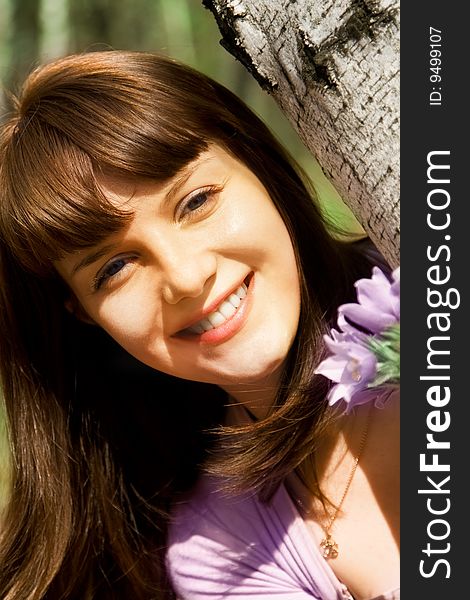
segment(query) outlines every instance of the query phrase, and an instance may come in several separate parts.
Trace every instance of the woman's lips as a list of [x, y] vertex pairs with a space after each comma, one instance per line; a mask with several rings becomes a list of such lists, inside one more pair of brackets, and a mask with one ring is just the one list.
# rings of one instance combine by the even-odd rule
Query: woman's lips
[[177, 336], [184, 339], [213, 344], [220, 343], [227, 340], [240, 330], [246, 319], [248, 311], [251, 305], [252, 297], [254, 286], [254, 274], [250, 273], [241, 285], [222, 300], [218, 306], [205, 317], [191, 326], [180, 331]]
[[235, 314], [241, 303], [246, 296], [247, 290], [247, 286], [243, 283], [239, 287], [221, 302], [214, 311], [210, 312], [207, 316], [196, 323], [187, 329], [188, 332], [197, 334], [201, 334], [205, 331], [208, 331], [220, 326], [227, 320], [231, 318]]

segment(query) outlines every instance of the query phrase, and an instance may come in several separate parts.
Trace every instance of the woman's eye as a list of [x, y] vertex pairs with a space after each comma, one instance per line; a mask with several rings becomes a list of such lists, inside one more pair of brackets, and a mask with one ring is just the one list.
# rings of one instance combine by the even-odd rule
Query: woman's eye
[[204, 210], [219, 190], [219, 188], [211, 187], [199, 190], [187, 198], [183, 203], [180, 214], [180, 218], [186, 216], [190, 217], [194, 214]]
[[202, 192], [193, 197], [187, 202], [185, 209], [191, 212], [198, 209], [200, 207], [207, 201], [208, 193], [206, 192]]
[[94, 291], [98, 291], [107, 281], [114, 277], [122, 271], [130, 261], [130, 257], [121, 257], [116, 259], [115, 259], [105, 265], [97, 274], [93, 281], [93, 287]]

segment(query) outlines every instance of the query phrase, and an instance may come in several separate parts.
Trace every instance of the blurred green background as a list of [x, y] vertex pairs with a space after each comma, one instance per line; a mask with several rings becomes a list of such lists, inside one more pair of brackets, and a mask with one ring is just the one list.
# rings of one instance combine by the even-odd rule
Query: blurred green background
[[[331, 218], [349, 230], [360, 231], [359, 225], [340, 199], [273, 100], [258, 85], [242, 66], [219, 45], [220, 34], [212, 14], [202, 6], [202, 0], [0, 0], [0, 111], [2, 116], [6, 113], [3, 90], [15, 91], [27, 72], [40, 63], [68, 53], [108, 49], [129, 49], [161, 52], [180, 60], [202, 71], [228, 87], [245, 101], [271, 128], [307, 172], [314, 183], [320, 201]], [[0, 401], [0, 507], [5, 496], [7, 447]]]

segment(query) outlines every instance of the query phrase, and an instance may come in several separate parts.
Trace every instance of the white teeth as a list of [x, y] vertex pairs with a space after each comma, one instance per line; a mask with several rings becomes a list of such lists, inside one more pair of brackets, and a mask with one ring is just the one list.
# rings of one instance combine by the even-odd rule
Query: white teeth
[[220, 312], [216, 311], [212, 313], [207, 317], [207, 318], [214, 327], [220, 326], [221, 324], [225, 322], [226, 319]]
[[213, 326], [211, 322], [207, 319], [203, 319], [196, 325], [201, 325], [205, 331], [207, 331], [213, 329]]
[[235, 294], [231, 294], [228, 299], [228, 301], [237, 309], [241, 302], [241, 299]]
[[200, 334], [215, 328], [221, 325], [229, 318], [234, 315], [241, 302], [247, 293], [247, 287], [243, 282], [240, 287], [225, 300], [222, 302], [216, 310], [200, 321], [187, 329], [190, 332]]
[[245, 297], [246, 295], [247, 288], [245, 284], [242, 284], [235, 292], [236, 295], [241, 298], [241, 299]]
[[233, 304], [227, 301], [225, 301], [219, 306], [218, 311], [220, 313], [227, 319], [233, 315], [236, 311], [236, 307], [232, 305]]

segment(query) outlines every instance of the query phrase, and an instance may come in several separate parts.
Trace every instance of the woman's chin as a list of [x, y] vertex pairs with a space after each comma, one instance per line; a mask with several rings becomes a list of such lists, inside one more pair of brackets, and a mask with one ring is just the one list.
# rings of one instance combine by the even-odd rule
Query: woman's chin
[[264, 362], [259, 361], [255, 363], [252, 361], [245, 364], [238, 364], [233, 366], [233, 369], [227, 369], [219, 372], [213, 382], [224, 388], [234, 385], [239, 387], [244, 386], [250, 387], [255, 386], [277, 385], [284, 361], [284, 357], [280, 358], [267, 360]]

